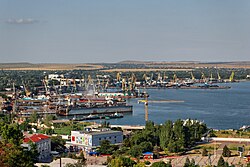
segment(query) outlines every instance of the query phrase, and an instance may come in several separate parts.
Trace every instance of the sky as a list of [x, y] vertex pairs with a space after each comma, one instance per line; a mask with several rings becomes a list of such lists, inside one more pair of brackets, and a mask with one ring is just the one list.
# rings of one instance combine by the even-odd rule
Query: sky
[[250, 61], [250, 0], [0, 0], [0, 63], [20, 62], [41, 63], [113, 63], [126, 60], [149, 61], [199, 61], [206, 62], [229, 61]]

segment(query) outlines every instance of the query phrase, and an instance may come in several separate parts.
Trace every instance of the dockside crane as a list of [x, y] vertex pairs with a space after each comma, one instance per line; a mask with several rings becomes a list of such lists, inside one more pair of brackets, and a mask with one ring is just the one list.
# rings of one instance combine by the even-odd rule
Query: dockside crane
[[207, 83], [207, 79], [204, 73], [202, 72], [200, 73], [202, 74], [201, 77], [202, 81], [206, 84]]
[[23, 81], [22, 80], [22, 84], [23, 84], [26, 96], [26, 97], [30, 97], [31, 93], [27, 88]]
[[194, 82], [196, 80], [194, 76], [192, 70], [191, 72], [191, 78]]
[[217, 74], [218, 80], [221, 80], [221, 77], [218, 71]]
[[234, 82], [235, 80], [234, 81], [234, 76], [235, 74], [233, 70], [232, 72], [229, 79], [230, 82]]

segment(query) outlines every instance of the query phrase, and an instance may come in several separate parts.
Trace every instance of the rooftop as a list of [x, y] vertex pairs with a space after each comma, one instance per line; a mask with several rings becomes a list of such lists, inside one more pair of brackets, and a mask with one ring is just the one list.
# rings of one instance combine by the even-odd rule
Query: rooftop
[[49, 136], [42, 134], [33, 134], [32, 136], [28, 136], [23, 139], [24, 144], [25, 143], [32, 142], [38, 142], [42, 140], [44, 140], [50, 138]]
[[74, 132], [78, 132], [82, 134], [86, 134], [95, 135], [103, 134], [118, 133], [123, 133], [120, 131], [106, 130], [108, 131], [71, 131]]

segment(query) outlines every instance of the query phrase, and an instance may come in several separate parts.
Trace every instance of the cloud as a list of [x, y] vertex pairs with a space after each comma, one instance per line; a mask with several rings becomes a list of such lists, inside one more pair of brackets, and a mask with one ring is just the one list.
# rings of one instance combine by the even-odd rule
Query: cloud
[[11, 24], [32, 24], [37, 23], [40, 21], [33, 19], [29, 18], [25, 19], [26, 18], [22, 18], [18, 19], [8, 19], [6, 22], [6, 23]]

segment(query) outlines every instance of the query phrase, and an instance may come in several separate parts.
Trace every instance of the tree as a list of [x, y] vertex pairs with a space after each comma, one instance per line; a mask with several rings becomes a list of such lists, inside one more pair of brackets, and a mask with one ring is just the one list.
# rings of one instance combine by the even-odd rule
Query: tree
[[191, 166], [195, 166], [195, 161], [192, 157], [191, 163], [190, 161]]
[[112, 147], [109, 140], [102, 140], [100, 143], [100, 145], [99, 152], [103, 154], [111, 154], [113, 150], [112, 151]]
[[117, 157], [113, 159], [112, 159], [110, 163], [109, 162], [108, 167], [132, 167], [137, 163], [129, 158], [125, 157]]
[[66, 142], [67, 141], [63, 140], [61, 136], [52, 136], [51, 139], [51, 150], [56, 151], [61, 153], [65, 151], [64, 150], [67, 148], [65, 146]]
[[155, 162], [150, 166], [153, 167], [171, 167], [173, 166], [169, 163], [166, 164], [165, 162], [161, 161], [157, 162]]
[[172, 128], [173, 130], [173, 122], [169, 120], [170, 121], [165, 122], [165, 123], [160, 129], [160, 145], [162, 149], [167, 148], [170, 141], [171, 140], [172, 140], [174, 136], [173, 132]]
[[124, 167], [130, 167], [136, 164], [136, 162], [127, 157], [121, 156], [120, 159], [122, 160], [123, 164]]
[[46, 115], [43, 120], [44, 124], [49, 127], [52, 125], [51, 122], [51, 121], [55, 119], [55, 116], [51, 115]]
[[31, 149], [30, 148], [31, 157], [33, 161], [34, 162], [38, 162], [39, 153], [37, 149], [37, 145], [34, 143], [30, 143]]
[[82, 150], [80, 154], [77, 158], [79, 159], [78, 162], [79, 163], [83, 165], [86, 165], [86, 157], [85, 159], [84, 155]]
[[25, 150], [20, 146], [18, 146], [13, 144], [7, 143], [3, 143], [1, 140], [0, 142], [0, 153], [1, 151], [0, 158], [0, 166], [7, 167], [17, 166], [24, 167], [33, 167], [34, 165], [34, 161], [32, 158], [32, 154], [30, 151], [26, 150]]
[[185, 148], [186, 143], [185, 138], [185, 133], [183, 125], [183, 121], [179, 119], [175, 121], [174, 125], [174, 129], [173, 129], [175, 137], [176, 142], [177, 142], [178, 147], [180, 147], [179, 150], [180, 150], [184, 148]]
[[222, 155], [224, 156], [222, 157], [230, 157], [231, 156], [231, 152], [226, 145], [225, 145], [223, 149]]
[[179, 150], [180, 147], [178, 147], [177, 142], [173, 140], [169, 140], [171, 141], [169, 142], [167, 147], [168, 149], [168, 151], [173, 152], [179, 152], [180, 148]]
[[140, 146], [136, 145], [135, 145], [132, 147], [131, 148], [129, 152], [130, 155], [135, 158], [139, 158], [142, 154], [142, 148]]
[[123, 166], [123, 160], [122, 162], [121, 158], [115, 158], [111, 160], [111, 161], [108, 165], [108, 167], [119, 167]]
[[149, 151], [152, 151], [153, 149], [152, 143], [150, 142], [141, 142], [143, 143], [139, 143], [141, 144], [139, 145], [141, 149], [142, 153]]
[[207, 156], [208, 154], [208, 152], [206, 148], [204, 147], [203, 146], [202, 152], [202, 156]]
[[190, 161], [188, 157], [187, 157], [185, 162], [184, 167], [189, 167], [190, 165]]
[[23, 134], [19, 128], [18, 124], [9, 124], [11, 125], [6, 124], [5, 125], [1, 127], [0, 135], [5, 143], [9, 143], [17, 146], [20, 146], [22, 142], [23, 138]]
[[145, 163], [141, 162], [138, 163], [132, 166], [135, 167], [146, 167]]
[[30, 116], [30, 122], [33, 123], [37, 123], [39, 118], [38, 114], [36, 114], [38, 113], [34, 111]]
[[225, 165], [226, 165], [224, 160], [222, 156], [219, 158], [218, 164], [217, 162], [217, 167], [225, 167]]

